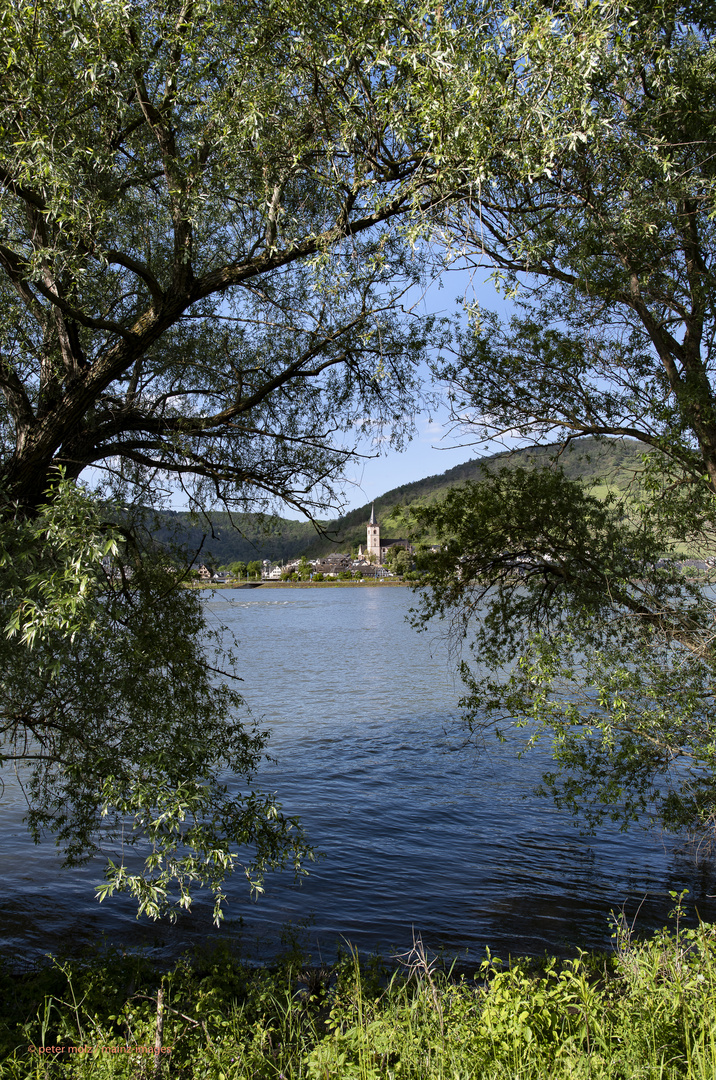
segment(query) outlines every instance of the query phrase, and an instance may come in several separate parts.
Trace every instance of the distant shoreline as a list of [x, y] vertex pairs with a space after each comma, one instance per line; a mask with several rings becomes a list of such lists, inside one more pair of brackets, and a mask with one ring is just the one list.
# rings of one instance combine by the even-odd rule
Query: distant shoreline
[[339, 588], [346, 587], [350, 588], [361, 587], [383, 587], [410, 586], [415, 583], [400, 580], [388, 579], [363, 579], [350, 581], [325, 581], [319, 582], [305, 581], [301, 582], [283, 581], [272, 581], [241, 583], [228, 583], [196, 582], [188, 583], [187, 587], [198, 589], [208, 588], [215, 589], [235, 589], [242, 588], [246, 583], [256, 588], [260, 587], [269, 589], [278, 588]]
[[408, 586], [413, 583], [400, 580], [382, 578], [384, 579], [361, 579], [349, 581], [295, 582], [277, 582], [273, 581], [261, 583], [262, 587], [268, 588], [285, 587], [308, 587], [312, 588], [333, 587], [395, 586]]

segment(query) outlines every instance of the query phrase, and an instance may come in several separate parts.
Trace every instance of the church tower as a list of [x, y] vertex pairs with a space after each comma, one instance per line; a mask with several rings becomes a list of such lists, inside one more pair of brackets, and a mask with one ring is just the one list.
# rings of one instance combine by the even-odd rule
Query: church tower
[[367, 556], [374, 555], [376, 564], [380, 565], [381, 561], [380, 554], [380, 528], [375, 519], [374, 505], [373, 503], [370, 521], [367, 527], [367, 539], [366, 552]]

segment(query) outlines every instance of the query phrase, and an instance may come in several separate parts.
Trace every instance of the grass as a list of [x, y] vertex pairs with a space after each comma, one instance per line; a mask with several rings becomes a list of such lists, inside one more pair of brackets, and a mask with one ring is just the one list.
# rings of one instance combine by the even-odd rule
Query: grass
[[0, 1076], [5, 1080], [47, 1080], [54, 1077], [213, 1080], [443, 1080], [677, 1080], [712, 1080], [716, 1074], [716, 927], [704, 924], [693, 930], [683, 930], [677, 926], [643, 942], [634, 941], [624, 924], [617, 928], [615, 954], [608, 956], [582, 952], [572, 961], [517, 962], [506, 966], [489, 955], [476, 973], [459, 977], [429, 960], [420, 942], [392, 975], [380, 960], [360, 964], [354, 955], [343, 956], [332, 969], [303, 968], [295, 954], [274, 970], [247, 968], [226, 949], [182, 961], [164, 974], [140, 957], [111, 953], [81, 962], [55, 962], [19, 978], [3, 975]]

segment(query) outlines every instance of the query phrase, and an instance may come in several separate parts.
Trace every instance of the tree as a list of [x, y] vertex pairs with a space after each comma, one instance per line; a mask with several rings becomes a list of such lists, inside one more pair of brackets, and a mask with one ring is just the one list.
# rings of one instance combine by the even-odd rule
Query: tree
[[0, 475], [9, 498], [25, 506], [38, 505], [58, 464], [73, 479], [89, 466], [100, 467], [123, 491], [138, 490], [143, 501], [157, 496], [156, 474], [196, 485], [189, 494], [200, 502], [207, 484], [212, 498], [233, 507], [273, 495], [301, 507], [326, 506], [352, 445], [338, 439], [366, 414], [377, 428], [387, 422], [396, 441], [405, 433], [400, 418], [414, 391], [413, 368], [430, 337], [423, 324], [402, 316], [398, 300], [421, 275], [420, 258], [408, 258], [393, 223], [432, 196], [438, 170], [429, 155], [400, 136], [411, 109], [411, 79], [396, 83], [395, 72], [425, 42], [421, 12], [404, 25], [388, 3], [342, 13], [308, 5], [276, 6], [261, 20], [252, 7], [198, 2], [141, 5], [89, 0], [81, 5], [18, 5], [3, 14], [3, 58], [8, 74], [2, 108], [6, 142], [0, 177], [3, 187], [3, 457]]
[[[500, 469], [414, 517], [444, 548], [425, 559], [430, 590], [422, 595], [422, 619], [436, 613], [452, 620], [455, 633], [472, 641], [474, 663], [463, 660], [467, 717], [474, 729], [525, 726], [525, 744], [550, 738], [557, 768], [545, 778], [545, 790], [593, 823], [608, 814], [626, 824], [639, 816], [713, 836], [716, 819], [716, 659], [712, 592], [690, 581], [677, 556], [713, 554], [716, 537], [716, 399], [713, 382], [716, 141], [713, 122], [716, 57], [712, 8], [701, 4], [576, 5], [569, 2], [552, 7], [524, 4], [497, 20], [494, 48], [466, 63], [456, 87], [474, 143], [472, 201], [446, 211], [438, 225], [453, 257], [459, 253], [475, 267], [490, 263], [500, 280], [523, 304], [507, 327], [475, 306], [453, 363], [436, 367], [449, 386], [455, 419], [477, 439], [506, 435], [564, 442], [586, 435], [637, 439], [644, 449], [643, 466], [629, 490], [600, 501], [558, 469], [534, 470]], [[476, 93], [489, 67], [495, 88], [484, 100]], [[496, 94], [505, 104], [477, 139]]]
[[388, 549], [385, 561], [393, 572], [402, 576], [410, 570], [413, 564], [412, 555], [403, 547], [397, 545]]
[[[220, 904], [222, 878], [253, 843], [248, 874], [301, 855], [303, 843], [270, 798], [250, 790], [264, 738], [240, 723], [238, 695], [224, 685], [198, 605], [142, 531], [140, 507], [158, 506], [172, 484], [182, 487], [193, 507], [265, 508], [277, 499], [312, 514], [336, 500], [336, 486], [362, 432], [400, 444], [410, 428], [416, 366], [438, 331], [401, 308], [404, 292], [424, 274], [412, 216], [440, 197], [439, 131], [423, 133], [415, 108], [422, 78], [437, 84], [448, 69], [429, 12], [381, 1], [346, 8], [280, 0], [266, 7], [213, 0], [18, 2], [0, 11], [2, 78], [0, 164], [0, 552], [3, 568], [0, 724], [3, 763], [17, 763], [28, 795], [30, 830], [53, 832], [71, 864], [122, 838], [150, 851], [136, 874], [121, 857], [110, 864], [106, 891], [129, 887], [152, 915], [174, 901], [188, 906], [192, 881], [210, 884]], [[247, 789], [232, 795], [222, 778], [228, 768]], [[92, 495], [79, 477], [95, 469]]]
[[299, 580], [306, 581], [311, 579], [311, 567], [304, 554], [300, 558], [297, 571], [298, 573]]

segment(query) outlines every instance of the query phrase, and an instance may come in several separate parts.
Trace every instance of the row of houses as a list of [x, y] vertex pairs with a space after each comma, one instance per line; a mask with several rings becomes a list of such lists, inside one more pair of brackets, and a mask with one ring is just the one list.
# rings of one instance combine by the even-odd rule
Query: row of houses
[[[263, 560], [261, 576], [262, 580], [280, 580], [293, 573], [308, 570], [312, 576], [320, 572], [324, 577], [335, 577], [347, 571], [354, 575], [360, 572], [363, 577], [374, 577], [378, 578], [394, 576], [389, 570], [370, 561], [362, 556], [355, 558], [343, 553], [334, 553], [327, 556], [313, 560], [295, 559], [285, 563], [273, 565], [269, 560]], [[199, 579], [207, 583], [223, 584], [234, 580], [234, 575], [226, 571], [213, 571], [203, 564], [197, 569]]]
[[[362, 557], [356, 558], [343, 554], [332, 554], [323, 558], [307, 561], [296, 559], [285, 563], [273, 565], [269, 560], [263, 560], [261, 576], [262, 580], [272, 581], [280, 580], [293, 573], [308, 569], [311, 576], [319, 572], [325, 577], [335, 577], [347, 571], [355, 575], [359, 570], [364, 577], [388, 577], [392, 575], [385, 567], [375, 565]], [[199, 579], [206, 583], [224, 584], [234, 580], [234, 575], [226, 571], [214, 571], [202, 564], [197, 571]]]
[[294, 560], [279, 568], [274, 568], [271, 576], [280, 577], [287, 573], [298, 572], [307, 566], [312, 574], [320, 573], [325, 577], [336, 577], [342, 573], [349, 572], [354, 575], [359, 572], [365, 577], [385, 577], [392, 576], [388, 570], [361, 556], [354, 558], [349, 555], [341, 553], [333, 553], [328, 556], [311, 560]]

